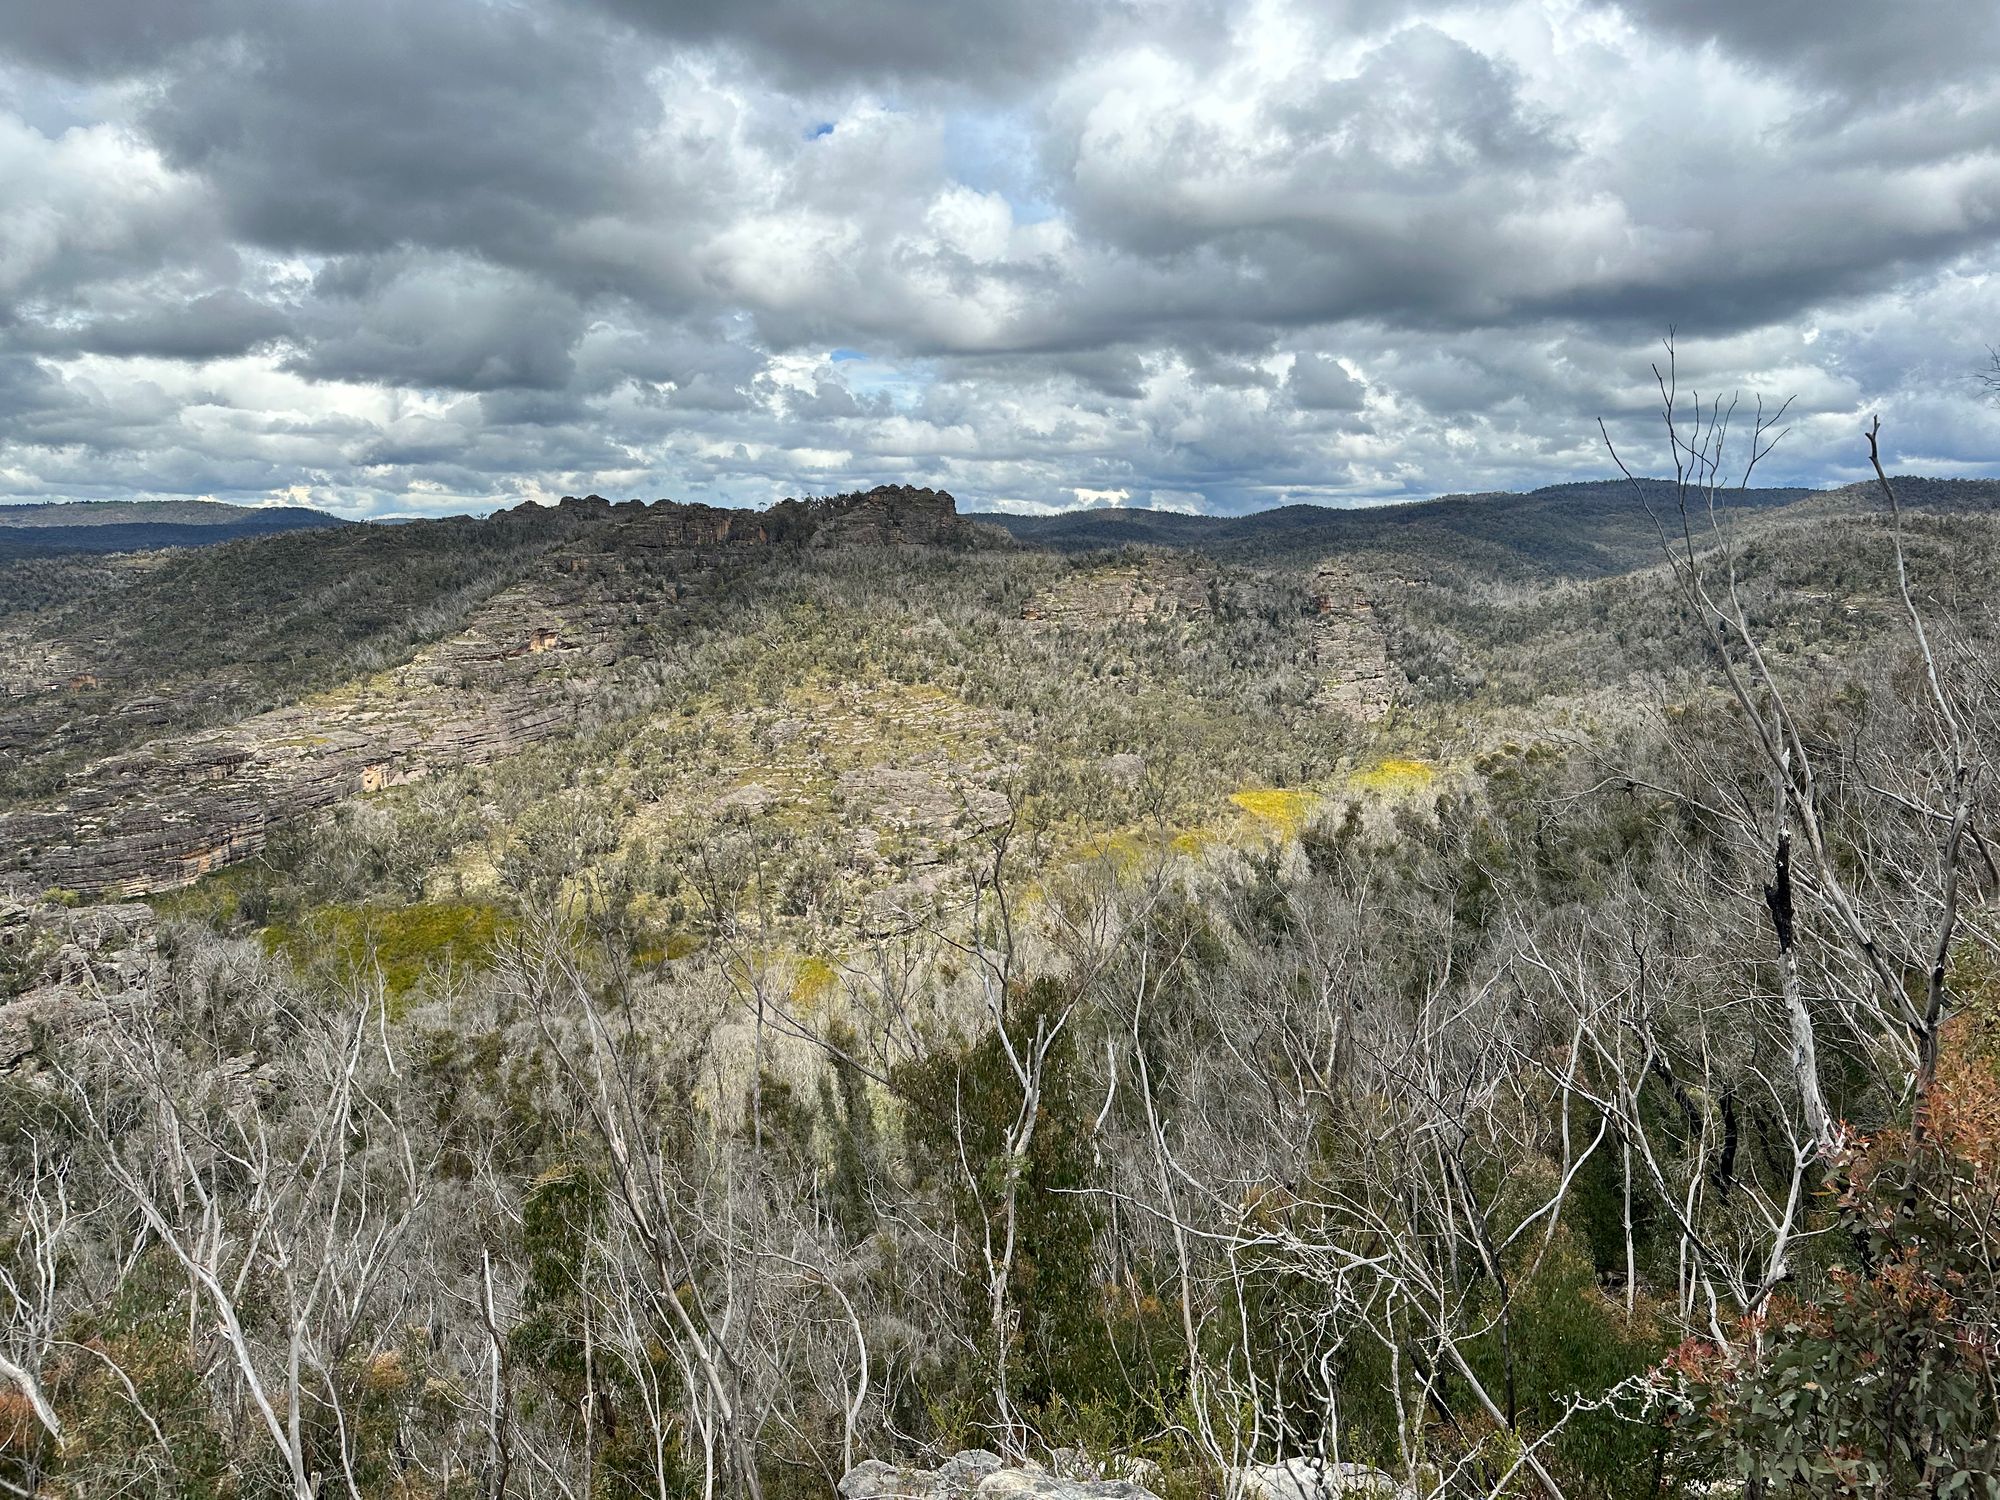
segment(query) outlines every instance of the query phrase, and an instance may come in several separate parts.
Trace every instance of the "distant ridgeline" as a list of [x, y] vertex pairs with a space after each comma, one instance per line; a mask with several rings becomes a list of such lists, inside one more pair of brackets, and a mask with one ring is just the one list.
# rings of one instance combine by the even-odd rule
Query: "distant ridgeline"
[[0, 506], [0, 561], [68, 553], [113, 553], [211, 545], [244, 537], [348, 525], [340, 518], [304, 506], [248, 507], [209, 501], [78, 501], [43, 504]]
[[[879, 486], [868, 491], [804, 499], [786, 498], [761, 511], [660, 499], [649, 504], [635, 499], [616, 504], [599, 495], [562, 497], [558, 510], [584, 519], [599, 518], [623, 522], [625, 538], [631, 545], [694, 548], [810, 542], [815, 545], [937, 544], [962, 538], [964, 528], [949, 492], [910, 486]], [[531, 502], [497, 514], [503, 517], [531, 514], [540, 508]]]
[[[1674, 485], [1661, 479], [1640, 481], [1645, 507], [1623, 479], [1555, 485], [1524, 493], [1495, 492], [1347, 509], [1301, 503], [1234, 517], [1193, 515], [1135, 508], [1098, 507], [1043, 516], [993, 515], [984, 517], [1030, 545], [1072, 552], [1133, 544], [1185, 548], [1252, 564], [1334, 551], [1369, 551], [1418, 559], [1441, 556], [1499, 573], [1583, 577], [1603, 576], [1660, 561], [1660, 537], [1646, 506], [1671, 526], [1678, 526]], [[1768, 514], [1800, 507], [1850, 515], [1882, 508], [1881, 494], [1872, 481], [1831, 490], [1777, 487], [1725, 491], [1717, 501], [1730, 512]], [[1945, 480], [1900, 476], [1894, 480], [1902, 503], [1927, 510], [1981, 512], [2000, 509], [2000, 480]]]
[[[812, 542], [815, 546], [942, 542], [962, 532], [952, 496], [942, 491], [908, 486], [882, 486], [865, 492], [818, 498], [786, 499], [762, 511], [658, 500], [649, 505], [637, 499], [615, 504], [601, 496], [564, 497], [556, 509], [577, 519], [625, 523], [622, 529], [635, 546], [702, 547]], [[251, 536], [349, 526], [343, 519], [306, 507], [245, 507], [210, 501], [79, 501], [0, 507], [0, 562], [76, 553], [115, 553], [204, 546]], [[496, 514], [498, 519], [527, 517], [550, 508], [530, 502]]]

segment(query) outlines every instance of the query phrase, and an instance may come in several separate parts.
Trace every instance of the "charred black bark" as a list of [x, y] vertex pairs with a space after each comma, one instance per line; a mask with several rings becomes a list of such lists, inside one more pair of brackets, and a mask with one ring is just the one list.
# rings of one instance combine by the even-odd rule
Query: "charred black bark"
[[1780, 834], [1776, 844], [1774, 881], [1763, 888], [1781, 955], [1790, 956], [1794, 943], [1794, 911], [1790, 863], [1791, 846], [1789, 833]]

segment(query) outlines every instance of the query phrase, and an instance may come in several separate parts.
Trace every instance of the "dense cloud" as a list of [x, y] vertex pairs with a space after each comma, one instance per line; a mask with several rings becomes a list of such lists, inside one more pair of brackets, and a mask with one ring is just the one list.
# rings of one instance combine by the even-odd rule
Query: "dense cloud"
[[1987, 0], [1938, 0], [1887, 23], [1859, 5], [1584, 0], [1216, 4], [1211, 0], [1042, 0], [973, 9], [904, 1], [433, 0], [0, 4], [0, 499], [189, 494], [315, 502], [353, 515], [481, 508], [580, 490], [749, 502], [894, 479], [942, 483], [974, 505], [1152, 504], [1231, 511], [1298, 500], [1346, 503], [1602, 475], [1598, 415], [1643, 453], [1658, 337], [1673, 324], [1688, 385], [1796, 396], [1797, 422], [1767, 477], [1827, 483], [1855, 476], [1861, 415], [1880, 410], [1897, 464], [1942, 474], [2000, 473], [2000, 415], [1975, 380], [2000, 324], [2000, 31]]
[[1093, 4], [1090, 0], [1022, 0], [996, 5], [944, 5], [931, 0], [725, 0], [597, 0], [603, 9], [670, 43], [715, 45], [744, 54], [771, 73], [775, 87], [807, 90], [829, 78], [892, 87], [914, 82], [947, 81], [957, 87], [983, 90], [1019, 86], [1062, 66], [1090, 36], [1134, 19], [1134, 6]]

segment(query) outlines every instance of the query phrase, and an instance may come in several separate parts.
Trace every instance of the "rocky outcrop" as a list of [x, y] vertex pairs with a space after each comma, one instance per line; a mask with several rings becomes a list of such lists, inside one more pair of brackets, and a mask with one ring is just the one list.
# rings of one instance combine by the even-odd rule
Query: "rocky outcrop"
[[85, 765], [51, 797], [0, 815], [0, 871], [30, 889], [59, 886], [117, 900], [178, 887], [261, 852], [278, 824], [350, 797], [421, 778], [442, 767], [488, 761], [543, 740], [576, 722], [570, 700], [552, 687], [585, 653], [589, 629], [560, 613], [557, 601], [529, 589], [509, 589], [488, 602], [466, 629], [363, 687], [252, 716], [224, 729], [161, 739]]
[[763, 511], [660, 500], [648, 504], [637, 500], [615, 505], [601, 496], [565, 497], [559, 505], [567, 514], [614, 523], [615, 545], [649, 551], [703, 552], [795, 542], [820, 547], [850, 547], [960, 544], [972, 538], [972, 530], [957, 514], [955, 500], [948, 492], [909, 486], [880, 486], [871, 490], [820, 498], [786, 499]]
[[0, 1071], [14, 1070], [48, 1044], [113, 1019], [121, 1009], [148, 991], [157, 959], [154, 913], [145, 905], [127, 904], [70, 909], [52, 902], [0, 901]]
[[617, 546], [674, 551], [710, 551], [736, 546], [763, 546], [771, 540], [765, 512], [731, 509], [661, 500], [649, 506], [636, 502], [615, 509]]
[[1014, 813], [1010, 800], [1002, 791], [980, 784], [979, 774], [938, 754], [899, 765], [880, 764], [841, 772], [834, 790], [834, 803], [848, 814], [853, 828], [850, 858], [867, 879], [888, 881], [862, 893], [859, 912], [862, 929], [876, 938], [907, 932], [967, 899], [969, 871], [960, 858], [981, 835], [1003, 826]]
[[1373, 603], [1354, 576], [1336, 565], [1324, 565], [1314, 574], [1313, 656], [1321, 678], [1315, 701], [1322, 707], [1371, 723], [1386, 716], [1406, 683], [1388, 654], [1385, 635]]
[[[1023, 618], [1036, 630], [1109, 631], [1201, 619], [1215, 613], [1225, 580], [1195, 560], [1167, 555], [1152, 555], [1080, 570], [1039, 591], [1023, 609]], [[1310, 647], [1321, 681], [1315, 698], [1320, 707], [1370, 723], [1385, 717], [1406, 684], [1391, 658], [1376, 607], [1358, 579], [1344, 568], [1327, 563], [1312, 577], [1313, 613], [1309, 618]]]
[[47, 804], [0, 815], [0, 848], [7, 852], [9, 870], [31, 887], [54, 885], [121, 899], [174, 888], [261, 852], [278, 824], [350, 797], [419, 778], [442, 766], [482, 762], [524, 747], [574, 722], [562, 703], [523, 703], [492, 703], [473, 713], [443, 714], [433, 721], [415, 710], [377, 716], [349, 708], [290, 708], [254, 717], [223, 732], [189, 741], [164, 742], [88, 766]]
[[1315, 1457], [1294, 1457], [1274, 1464], [1249, 1466], [1236, 1472], [1243, 1500], [1417, 1500], [1416, 1491], [1380, 1469], [1353, 1462], [1335, 1462]]
[[1003, 825], [1012, 814], [1006, 794], [974, 783], [961, 770], [939, 756], [926, 763], [895, 765], [882, 764], [843, 772], [838, 781], [837, 801], [860, 812], [873, 826], [942, 836], [949, 830], [986, 831]]
[[1183, 558], [1157, 556], [1080, 571], [1039, 592], [1023, 610], [1023, 618], [1042, 629], [1077, 629], [1098, 630], [1143, 624], [1149, 621], [1203, 617], [1212, 611], [1211, 572]]
[[967, 534], [950, 493], [907, 486], [883, 486], [866, 492], [810, 502], [813, 546], [847, 547], [925, 545], [945, 545], [964, 540]]

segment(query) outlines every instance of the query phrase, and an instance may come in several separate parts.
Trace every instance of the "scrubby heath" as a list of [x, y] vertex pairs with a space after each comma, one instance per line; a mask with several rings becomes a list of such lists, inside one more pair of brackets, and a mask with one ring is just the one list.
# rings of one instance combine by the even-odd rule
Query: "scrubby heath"
[[1697, 484], [1594, 497], [1546, 553], [1458, 547], [1472, 500], [1426, 522], [1060, 551], [964, 522], [932, 491], [741, 518], [584, 504], [475, 522], [294, 534], [47, 575], [1, 619], [19, 676], [0, 814], [18, 887], [0, 914], [0, 1481], [42, 1496], [823, 1497], [868, 1459], [933, 1468], [966, 1448], [1136, 1480], [1162, 1500], [1239, 1495], [1255, 1466], [1318, 1457], [1405, 1494], [1455, 1496], [2000, 1495], [2000, 977], [1993, 775], [1999, 526], [1979, 486], [1732, 503]]

